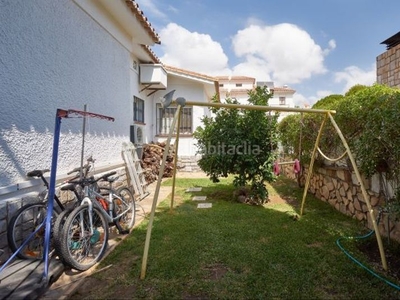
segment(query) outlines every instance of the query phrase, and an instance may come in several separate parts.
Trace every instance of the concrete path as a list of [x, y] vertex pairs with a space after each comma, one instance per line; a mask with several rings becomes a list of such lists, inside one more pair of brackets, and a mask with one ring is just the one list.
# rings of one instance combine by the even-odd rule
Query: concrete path
[[[40, 298], [44, 300], [66, 299], [76, 291], [77, 289], [83, 282], [86, 277], [101, 270], [96, 270], [96, 265], [89, 270], [82, 272], [67, 269], [63, 273], [49, 288], [47, 292]], [[139, 202], [140, 206], [137, 209], [135, 227], [139, 225], [143, 221], [144, 217], [150, 214], [157, 183], [156, 181], [148, 186], [149, 195]], [[105, 255], [106, 257], [127, 235], [119, 235], [115, 233], [110, 233], [109, 246]], [[177, 178], [204, 178], [207, 176], [202, 172], [177, 172]], [[158, 204], [169, 197], [172, 191], [172, 186], [165, 187], [161, 186], [157, 203]]]

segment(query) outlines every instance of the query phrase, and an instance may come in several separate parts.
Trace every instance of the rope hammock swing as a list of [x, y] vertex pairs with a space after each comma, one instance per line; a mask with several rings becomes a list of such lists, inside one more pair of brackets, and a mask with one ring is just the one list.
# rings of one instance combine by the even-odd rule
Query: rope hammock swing
[[345, 154], [346, 156], [347, 154], [346, 150], [342, 155], [337, 158], [334, 159], [330, 158], [324, 154], [320, 148], [318, 147], [317, 149], [319, 153], [320, 153], [323, 158], [329, 161], [334, 162], [338, 161], [344, 158]]

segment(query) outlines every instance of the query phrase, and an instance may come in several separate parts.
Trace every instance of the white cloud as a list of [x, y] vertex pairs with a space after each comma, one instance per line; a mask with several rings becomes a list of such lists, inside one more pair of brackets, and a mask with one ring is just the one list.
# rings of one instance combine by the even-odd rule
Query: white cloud
[[[251, 24], [244, 29], [238, 31], [232, 39], [232, 45], [235, 55], [242, 59], [240, 63], [230, 68], [228, 64], [228, 58], [219, 42], [213, 40], [210, 35], [190, 31], [174, 23], [170, 23], [160, 31], [161, 45], [164, 55], [159, 58], [165, 64], [213, 76], [220, 75], [234, 75], [251, 76], [260, 81], [274, 81], [275, 86], [288, 85], [299, 83], [314, 76], [327, 73], [324, 63], [324, 58], [336, 48], [336, 42], [332, 39], [328, 42], [328, 46], [324, 49], [315, 43], [308, 33], [295, 25], [285, 23], [272, 26], [265, 26], [256, 20], [250, 20]], [[363, 70], [354, 66], [348, 67], [342, 71], [334, 74], [334, 82], [343, 86], [343, 94], [350, 88], [356, 84], [372, 85], [376, 80], [375, 65], [369, 70]], [[326, 90], [318, 90], [315, 95], [306, 97], [299, 93], [294, 93], [294, 103], [299, 106], [312, 105], [317, 101], [329, 95], [338, 93]]]
[[162, 42], [161, 46], [163, 49], [164, 55], [160, 58], [163, 63], [168, 65], [214, 76], [219, 75], [225, 75], [230, 73], [228, 65], [228, 57], [224, 52], [221, 45], [217, 42], [212, 40], [211, 36], [207, 34], [203, 34], [195, 32], [191, 32], [184, 28], [174, 23], [170, 23], [160, 31], [160, 35]]
[[376, 66], [377, 65], [373, 64], [370, 70], [365, 71], [355, 66], [351, 66], [347, 67], [344, 71], [335, 73], [335, 82], [340, 83], [345, 82], [345, 87], [344, 85], [343, 93], [345, 93], [352, 87], [357, 84], [366, 85], [368, 86], [374, 84], [376, 81]]
[[269, 73], [265, 72], [267, 66], [264, 60], [255, 56], [253, 56], [249, 55], [244, 63], [241, 63], [235, 66], [234, 67], [232, 73], [233, 75], [242, 76], [247, 76], [255, 78], [259, 81], [271, 81], [271, 77], [270, 77]]
[[307, 32], [292, 24], [284, 23], [272, 26], [261, 26], [258, 22], [257, 25], [253, 24], [242, 30], [239, 30], [232, 40], [233, 48], [236, 55], [243, 58], [245, 61], [233, 69], [236, 71], [245, 71], [250, 73], [244, 75], [254, 74], [254, 69], [258, 70], [262, 69], [264, 78], [270, 78], [278, 85], [298, 83], [305, 79], [309, 78], [313, 75], [326, 73], [327, 71], [324, 65], [324, 56], [336, 47], [335, 40], [330, 40], [328, 49], [324, 50], [318, 45], [314, 41]]
[[259, 20], [249, 19], [249, 25], [245, 29], [238, 31], [232, 39], [232, 46], [236, 55], [244, 60], [230, 69], [228, 62], [228, 58], [219, 42], [213, 40], [210, 35], [190, 31], [174, 23], [170, 23], [160, 31], [161, 45], [164, 55], [160, 58], [163, 63], [174, 66], [210, 75], [237, 75], [250, 76], [262, 81], [274, 81], [275, 85], [292, 84], [298, 83], [317, 74], [322, 74], [327, 71], [324, 65], [324, 57], [337, 46], [334, 40], [329, 41], [328, 48], [324, 50], [314, 42], [307, 32], [292, 24], [287, 23], [271, 26], [263, 26]]
[[330, 40], [328, 43], [329, 47], [325, 49], [324, 50], [323, 52], [325, 56], [329, 54], [330, 52], [336, 48], [336, 41], [334, 40]]

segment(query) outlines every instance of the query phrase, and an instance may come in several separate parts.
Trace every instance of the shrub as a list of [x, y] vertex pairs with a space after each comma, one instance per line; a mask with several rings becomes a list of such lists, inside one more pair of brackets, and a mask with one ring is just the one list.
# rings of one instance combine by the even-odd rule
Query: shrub
[[[400, 174], [400, 129], [400, 89], [376, 84], [370, 87], [359, 85], [352, 87], [345, 96], [333, 95], [323, 98], [315, 104], [312, 108], [321, 109], [337, 110], [334, 118], [356, 159], [357, 166], [364, 175], [368, 178], [379, 172], [384, 172], [390, 178], [398, 178]], [[303, 127], [301, 145], [303, 154], [302, 156], [303, 162], [309, 163], [323, 116], [315, 114], [306, 114], [301, 123]], [[323, 130], [319, 146], [328, 157], [337, 157], [345, 151], [341, 141], [336, 131], [328, 120]], [[299, 138], [299, 128], [292, 124], [298, 124], [298, 117], [291, 116], [284, 119], [279, 126], [280, 137], [285, 150], [289, 152], [299, 148], [298, 144]]]
[[390, 88], [386, 86], [376, 84], [370, 87], [362, 89], [355, 93], [347, 97], [339, 104], [336, 120], [348, 142], [350, 147], [356, 158], [359, 169], [367, 178], [378, 172], [386, 172], [392, 178], [400, 176], [400, 149], [398, 146], [400, 142], [400, 90], [396, 88]]

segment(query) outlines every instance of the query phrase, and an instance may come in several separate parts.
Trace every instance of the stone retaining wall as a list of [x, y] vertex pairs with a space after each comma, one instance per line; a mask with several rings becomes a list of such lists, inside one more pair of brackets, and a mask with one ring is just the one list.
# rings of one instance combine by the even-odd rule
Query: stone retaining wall
[[[361, 191], [361, 187], [354, 173], [345, 168], [333, 167], [320, 167], [315, 169], [311, 177], [310, 183], [308, 191], [317, 198], [329, 204], [342, 213], [358, 220], [364, 223], [368, 228], [373, 229], [371, 218], [368, 208]], [[381, 208], [385, 205], [385, 199], [380, 192], [379, 183], [379, 179], [375, 177], [371, 179], [363, 179], [364, 186], [369, 196], [370, 203], [373, 210], [376, 219]], [[396, 222], [384, 212], [379, 220], [378, 225], [379, 230], [381, 235], [395, 240], [400, 242], [400, 222]], [[282, 166], [283, 175], [296, 180], [292, 165]], [[302, 177], [304, 183], [306, 179], [308, 170], [305, 168]], [[305, 203], [305, 211], [307, 208], [307, 203]]]

